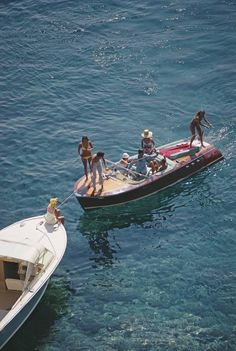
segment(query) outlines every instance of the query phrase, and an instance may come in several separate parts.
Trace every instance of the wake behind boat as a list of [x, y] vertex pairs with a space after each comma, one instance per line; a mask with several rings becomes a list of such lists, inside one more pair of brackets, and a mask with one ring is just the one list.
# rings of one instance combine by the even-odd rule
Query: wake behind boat
[[0, 350], [20, 327], [37, 305], [44, 293], [48, 284], [50, 278], [60, 262], [65, 252], [67, 241], [67, 237], [65, 229], [62, 224], [47, 224], [43, 215], [22, 220], [11, 225], [5, 228], [0, 231]]
[[127, 169], [126, 171], [122, 170], [114, 163], [110, 162], [111, 166], [104, 173], [104, 180], [103, 189], [99, 189], [98, 180], [98, 176], [96, 180], [96, 188], [99, 191], [94, 191], [91, 185], [91, 180], [90, 176], [87, 181], [84, 175], [74, 184], [74, 193], [83, 209], [87, 210], [116, 205], [139, 199], [155, 193], [195, 173], [200, 171], [209, 166], [223, 159], [222, 153], [213, 145], [205, 142], [202, 148], [199, 141], [194, 141], [190, 148], [188, 140], [183, 139], [160, 147], [157, 153], [148, 157], [161, 165], [164, 157], [165, 161], [165, 168], [154, 173], [152, 173], [151, 167], [147, 167], [147, 173], [143, 175], [136, 173], [134, 168]]

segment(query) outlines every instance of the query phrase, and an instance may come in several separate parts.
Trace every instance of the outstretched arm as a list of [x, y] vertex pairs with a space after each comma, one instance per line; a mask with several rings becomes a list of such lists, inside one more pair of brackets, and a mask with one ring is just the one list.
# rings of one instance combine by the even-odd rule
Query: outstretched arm
[[212, 124], [208, 121], [206, 117], [204, 116], [203, 118], [207, 125], [208, 126], [204, 125], [204, 126], [208, 128], [212, 127]]
[[204, 127], [209, 129], [210, 127], [211, 126], [201, 123], [199, 124]]

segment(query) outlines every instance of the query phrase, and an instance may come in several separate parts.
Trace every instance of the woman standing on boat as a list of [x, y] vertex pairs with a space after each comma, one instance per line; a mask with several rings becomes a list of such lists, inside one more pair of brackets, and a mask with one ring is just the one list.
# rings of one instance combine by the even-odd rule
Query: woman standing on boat
[[92, 171], [91, 167], [92, 153], [93, 146], [91, 142], [87, 136], [83, 136], [81, 141], [79, 144], [78, 148], [78, 152], [81, 158], [84, 168], [84, 173], [86, 177], [86, 181], [88, 178], [88, 173], [87, 166], [89, 162], [90, 171]]
[[[203, 132], [201, 128], [201, 126], [208, 128], [212, 127], [212, 124], [206, 119], [205, 115], [205, 111], [198, 111], [192, 120], [190, 124], [190, 129], [192, 136], [190, 142], [190, 148], [192, 147], [192, 143], [194, 140], [196, 136], [196, 130], [197, 130], [200, 140], [202, 148], [203, 146], [204, 148], [203, 141]], [[202, 123], [202, 120], [205, 121], [206, 124]]]

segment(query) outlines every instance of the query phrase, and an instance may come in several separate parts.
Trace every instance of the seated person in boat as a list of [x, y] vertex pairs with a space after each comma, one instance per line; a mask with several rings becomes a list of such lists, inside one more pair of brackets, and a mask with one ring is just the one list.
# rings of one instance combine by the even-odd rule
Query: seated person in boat
[[56, 208], [56, 206], [58, 202], [58, 198], [51, 198], [49, 204], [47, 208], [47, 212], [44, 217], [46, 222], [47, 223], [53, 225], [57, 223], [59, 223], [64, 224], [64, 218], [61, 214], [61, 212], [60, 210]]
[[141, 147], [144, 151], [145, 154], [150, 155], [156, 152], [156, 148], [155, 141], [153, 139], [153, 134], [149, 129], [145, 129], [141, 135], [142, 136]]
[[138, 178], [143, 175], [146, 175], [147, 173], [147, 162], [146, 158], [144, 154], [144, 150], [143, 149], [139, 149], [138, 152], [138, 156], [134, 156], [129, 158], [130, 162], [128, 165], [128, 169], [130, 169], [134, 172], [137, 177], [135, 178]]
[[130, 161], [129, 162], [129, 157], [130, 157], [128, 153], [124, 152], [126, 153], [123, 153], [122, 158], [116, 163], [115, 170], [117, 170], [123, 174], [127, 173], [126, 172], [126, 168], [127, 168]]
[[157, 172], [158, 172], [160, 165], [158, 161], [156, 160], [158, 159], [155, 159], [151, 161], [150, 160], [149, 167], [151, 167], [152, 173], [153, 174]]
[[127, 167], [129, 162], [129, 157], [130, 157], [128, 153], [124, 152], [126, 153], [123, 153], [122, 157], [118, 163], [118, 165], [121, 165], [123, 167]]
[[160, 161], [159, 161], [156, 159], [155, 159], [151, 161], [150, 162], [148, 166], [151, 167], [152, 173], [153, 174], [157, 172], [159, 172], [166, 169], [168, 165], [167, 164], [166, 159], [164, 156], [163, 159]]
[[160, 171], [165, 170], [168, 166], [166, 159], [166, 157], [164, 156], [160, 163], [160, 166], [158, 171]]

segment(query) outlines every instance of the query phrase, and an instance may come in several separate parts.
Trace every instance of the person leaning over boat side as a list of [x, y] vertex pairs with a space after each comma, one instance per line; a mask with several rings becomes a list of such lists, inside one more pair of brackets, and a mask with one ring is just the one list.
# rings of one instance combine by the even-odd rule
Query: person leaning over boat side
[[102, 163], [106, 169], [106, 163], [104, 157], [104, 152], [99, 151], [94, 155], [92, 157], [91, 166], [92, 178], [92, 182], [94, 190], [95, 192], [96, 188], [96, 174], [98, 171], [99, 179], [99, 183], [101, 186], [101, 190], [103, 190], [103, 170]]
[[49, 204], [47, 208], [47, 212], [44, 217], [46, 222], [49, 224], [53, 225], [57, 223], [60, 223], [64, 225], [64, 218], [61, 214], [61, 212], [60, 210], [56, 208], [56, 206], [58, 202], [58, 198], [51, 198]]
[[[190, 148], [192, 147], [192, 143], [194, 140], [196, 136], [196, 130], [197, 130], [200, 140], [202, 148], [203, 146], [204, 148], [203, 139], [203, 132], [201, 128], [201, 126], [208, 128], [212, 127], [212, 124], [206, 119], [205, 115], [205, 111], [198, 111], [194, 117], [193, 118], [190, 124], [190, 129], [192, 136], [190, 142]], [[202, 123], [202, 120], [205, 121], [206, 124]]]
[[155, 141], [153, 139], [153, 134], [149, 129], [145, 129], [141, 135], [142, 136], [141, 147], [144, 151], [144, 153], [150, 155], [154, 153], [155, 151], [155, 146], [156, 148]]
[[79, 144], [78, 148], [78, 152], [81, 158], [84, 168], [84, 173], [86, 177], [86, 181], [88, 178], [88, 172], [87, 168], [89, 162], [90, 171], [91, 171], [91, 167], [92, 153], [93, 146], [91, 142], [87, 136], [83, 136], [81, 141]]

